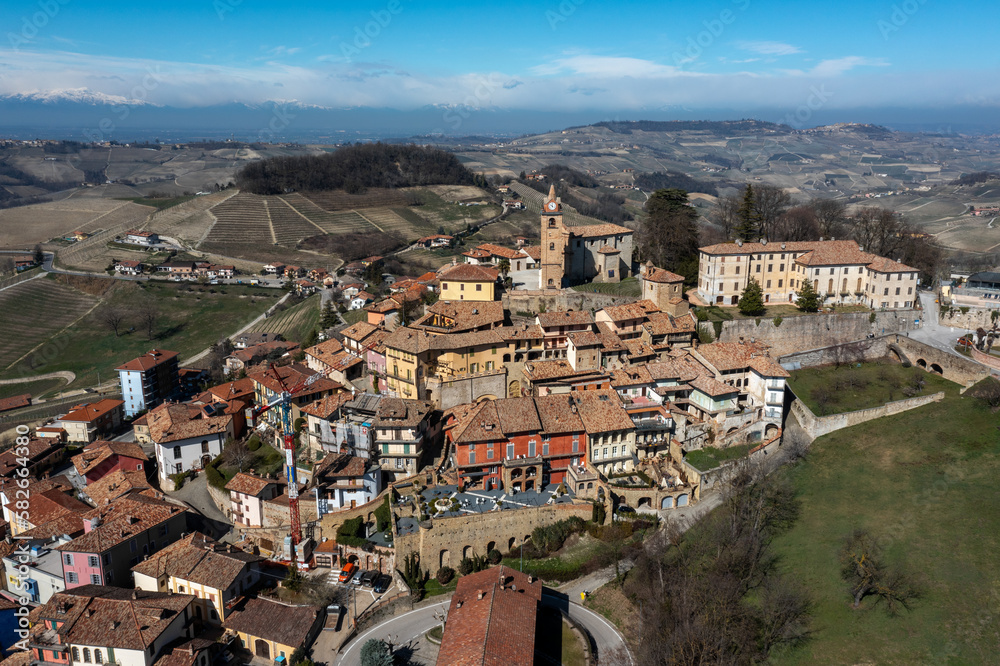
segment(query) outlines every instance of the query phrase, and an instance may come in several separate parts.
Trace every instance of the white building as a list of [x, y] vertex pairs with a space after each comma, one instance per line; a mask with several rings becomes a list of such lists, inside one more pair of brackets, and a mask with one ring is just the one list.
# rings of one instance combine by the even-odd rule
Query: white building
[[118, 367], [122, 398], [125, 402], [125, 415], [130, 418], [143, 411], [150, 409], [175, 396], [179, 385], [177, 352], [155, 349]]
[[165, 403], [145, 415], [150, 439], [154, 443], [160, 481], [166, 481], [171, 474], [204, 469], [212, 459], [221, 454], [227, 439], [234, 436], [233, 416], [229, 414], [215, 415], [206, 412], [211, 406], [200, 407], [178, 403]]
[[27, 597], [30, 601], [45, 604], [54, 594], [64, 591], [66, 587], [60, 551], [53, 549], [57, 546], [70, 541], [69, 536], [52, 542], [37, 540], [29, 540], [19, 541], [17, 549], [2, 559], [7, 581], [7, 589]]

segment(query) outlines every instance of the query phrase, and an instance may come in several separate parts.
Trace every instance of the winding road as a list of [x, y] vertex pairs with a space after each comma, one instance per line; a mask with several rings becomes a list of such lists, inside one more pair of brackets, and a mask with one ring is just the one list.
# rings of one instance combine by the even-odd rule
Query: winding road
[[[315, 655], [313, 659], [337, 666], [356, 666], [360, 664], [360, 649], [370, 639], [392, 640], [394, 645], [406, 645], [415, 641], [440, 622], [440, 615], [448, 611], [449, 600], [404, 613], [367, 630], [353, 639], [334, 661], [325, 661], [323, 655]], [[569, 600], [567, 596], [554, 592], [543, 592], [542, 605], [561, 610], [590, 635], [596, 657], [627, 647], [624, 639], [611, 623], [602, 616]], [[630, 664], [635, 662], [629, 654]]]

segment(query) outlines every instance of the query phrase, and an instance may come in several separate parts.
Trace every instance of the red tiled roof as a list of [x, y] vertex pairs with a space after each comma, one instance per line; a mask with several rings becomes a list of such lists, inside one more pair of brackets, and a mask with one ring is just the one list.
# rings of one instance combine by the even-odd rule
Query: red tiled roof
[[258, 497], [268, 486], [277, 484], [277, 480], [268, 479], [251, 475], [246, 473], [240, 472], [235, 475], [225, 486], [226, 490], [236, 492], [255, 497]]
[[440, 271], [438, 277], [442, 281], [447, 280], [451, 281], [468, 282], [495, 282], [499, 273], [494, 269], [477, 265], [464, 263], [447, 267]]
[[614, 224], [607, 223], [603, 224], [589, 225], [567, 227], [572, 236], [586, 238], [592, 238], [617, 235], [630, 235], [634, 233], [632, 229]]
[[23, 407], [30, 406], [32, 397], [30, 393], [13, 396], [8, 398], [0, 399], [0, 412], [6, 411]]
[[59, 420], [64, 421], [83, 422], [89, 423], [94, 421], [108, 413], [120, 408], [124, 405], [124, 401], [111, 399], [106, 398], [94, 403], [85, 404], [76, 406], [72, 410]]
[[476, 249], [485, 251], [494, 256], [497, 256], [508, 259], [513, 259], [521, 255], [520, 251], [507, 248], [497, 245], [489, 243], [478, 245]]
[[77, 471], [82, 475], [95, 468], [112, 456], [121, 456], [144, 461], [148, 459], [141, 447], [133, 442], [123, 442], [98, 440], [86, 446], [82, 452], [72, 458], [72, 462]]
[[176, 358], [178, 354], [177, 352], [154, 349], [147, 353], [122, 365], [117, 367], [116, 370], [137, 371], [145, 371]]
[[258, 597], [249, 599], [230, 614], [224, 622], [225, 629], [247, 634], [253, 637], [272, 641], [295, 648], [304, 647], [311, 629], [318, 619], [319, 609], [311, 606], [290, 606]]
[[662, 283], [684, 282], [684, 277], [661, 268], [651, 268], [642, 273], [642, 279], [652, 282]]

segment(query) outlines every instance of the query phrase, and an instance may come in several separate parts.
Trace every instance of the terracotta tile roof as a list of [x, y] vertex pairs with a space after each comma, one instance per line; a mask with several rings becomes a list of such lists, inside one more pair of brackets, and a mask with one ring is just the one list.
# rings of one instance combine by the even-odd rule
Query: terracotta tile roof
[[803, 241], [801, 242], [773, 243], [745, 242], [740, 245], [736, 243], [722, 243], [698, 248], [701, 252], [712, 255], [736, 255], [784, 252], [808, 252], [821, 242], [838, 242], [836, 241]]
[[224, 628], [296, 648], [304, 647], [311, 629], [318, 620], [320, 609], [309, 606], [289, 606], [261, 598], [251, 598], [231, 613], [224, 622]]
[[655, 355], [655, 353], [651, 346], [638, 339], [631, 339], [623, 341], [628, 351], [628, 355], [632, 358], [638, 358]]
[[720, 372], [748, 369], [750, 360], [757, 355], [767, 355], [766, 348], [758, 344], [750, 343], [745, 344], [716, 342], [714, 343], [701, 345], [695, 350], [690, 351], [699, 360], [704, 359], [711, 367]]
[[791, 376], [782, 366], [769, 356], [765, 355], [759, 355], [752, 358], [748, 363], [749, 367], [765, 377], [778, 377], [787, 378]]
[[[190, 604], [194, 597], [190, 595], [129, 589], [108, 586], [84, 585], [54, 595], [40, 610], [40, 618], [61, 623], [60, 628], [55, 630], [61, 643], [140, 651], [148, 649]], [[50, 631], [44, 622], [39, 622], [32, 628], [33, 642], [44, 641], [43, 634]]]
[[145, 461], [149, 459], [139, 445], [133, 442], [124, 442], [97, 440], [84, 448], [82, 452], [71, 459], [74, 466], [82, 476], [113, 456], [125, 457]]
[[457, 443], [468, 443], [505, 440], [506, 438], [500, 423], [500, 418], [494, 401], [485, 401], [469, 412], [452, 428], [452, 440]]
[[30, 406], [32, 397], [30, 393], [26, 393], [6, 398], [0, 399], [0, 412], [6, 411], [23, 407]]
[[541, 255], [541, 246], [540, 245], [536, 246], [526, 246], [521, 249], [523, 253], [536, 261], [540, 261]]
[[232, 546], [224, 545], [199, 532], [195, 532], [167, 546], [132, 568], [134, 572], [157, 578], [164, 575], [221, 590], [227, 590], [238, 580], [243, 572], [250, 563], [261, 561], [265, 558], [245, 552]]
[[445, 335], [434, 335], [407, 327], [400, 327], [388, 335], [384, 341], [386, 348], [400, 350], [416, 354], [431, 350], [446, 351], [490, 344], [503, 345], [503, 340], [496, 330], [491, 330], [460, 333], [453, 333]]
[[453, 666], [532, 666], [535, 662], [534, 656], [538, 606], [543, 592], [541, 583], [520, 572], [502, 566], [461, 577], [451, 601], [446, 628], [439, 651], [438, 663]]
[[342, 406], [353, 399], [352, 394], [346, 391], [327, 396], [303, 406], [300, 407], [300, 411], [324, 420], [330, 419]]
[[[293, 364], [286, 366], [275, 366], [267, 371], [249, 375], [256, 383], [274, 392], [281, 392], [283, 388], [274, 375], [275, 371], [289, 389], [294, 388], [318, 373], [300, 364]], [[294, 397], [328, 391], [334, 391], [342, 388], [341, 383], [322, 377], [293, 394]], [[338, 361], [335, 354], [333, 361]]]
[[408, 428], [417, 426], [427, 418], [434, 409], [433, 404], [425, 401], [387, 397], [383, 397], [379, 403], [373, 427], [380, 428]]
[[42, 492], [31, 492], [28, 501], [27, 516], [31, 525], [37, 527], [71, 514], [81, 517], [92, 508], [88, 505], [83, 503], [71, 494], [60, 488], [51, 488]]
[[657, 362], [646, 364], [645, 367], [654, 381], [665, 380], [674, 380], [682, 382], [686, 382], [700, 375], [708, 373], [706, 369], [688, 356], [665, 359]]
[[598, 253], [603, 254], [619, 254], [620, 250], [609, 245], [605, 245], [598, 249]]
[[367, 311], [376, 313], [385, 314], [399, 310], [399, 303], [390, 297], [383, 300], [369, 305], [364, 308]]
[[692, 314], [683, 315], [679, 317], [674, 317], [666, 313], [658, 312], [649, 314], [648, 321], [642, 325], [651, 335], [655, 336], [668, 335], [678, 333], [694, 333], [697, 326]]
[[601, 338], [595, 333], [591, 331], [578, 331], [567, 334], [568, 341], [576, 348], [591, 347], [601, 346]]
[[498, 256], [509, 260], [517, 258], [521, 254], [520, 251], [507, 248], [497, 245], [489, 243], [478, 245], [476, 249], [485, 251], [494, 256]]
[[558, 360], [536, 361], [532, 361], [525, 364], [525, 371], [533, 381], [559, 378], [571, 376], [578, 373], [567, 360]]
[[534, 432], [541, 430], [542, 424], [532, 397], [513, 397], [494, 401], [500, 423], [501, 429], [508, 436], [513, 433]]
[[252, 345], [242, 349], [235, 350], [230, 356], [239, 360], [246, 364], [266, 359], [274, 352], [279, 351], [287, 353], [291, 353], [297, 350], [299, 346], [298, 343], [283, 341], [271, 341]]
[[254, 393], [254, 385], [252, 379], [246, 377], [241, 379], [225, 383], [210, 388], [205, 392], [225, 401], [246, 397], [252, 397]]
[[428, 327], [437, 328], [432, 322], [443, 317], [454, 322], [449, 329], [450, 332], [460, 332], [489, 327], [498, 327], [503, 323], [505, 315], [501, 301], [439, 301], [426, 308], [426, 314], [413, 324], [414, 328]]
[[340, 332], [345, 339], [349, 339], [358, 342], [362, 342], [379, 328], [374, 325], [370, 324], [366, 321], [359, 321]]
[[645, 365], [635, 365], [613, 370], [611, 376], [611, 386], [615, 388], [641, 385], [646, 386], [652, 385], [653, 380], [649, 370]]
[[495, 329], [504, 341], [519, 340], [540, 340], [544, 338], [544, 333], [540, 326], [536, 324], [527, 325], [523, 324], [515, 326], [506, 326]]
[[154, 662], [153, 666], [194, 666], [202, 663], [202, 653], [209, 653], [216, 642], [202, 638], [193, 638], [176, 645], [168, 646], [167, 651]]
[[144, 471], [140, 470], [117, 470], [87, 485], [85, 492], [98, 507], [135, 491], [143, 491], [153, 488], [146, 479]]
[[613, 306], [605, 307], [598, 311], [598, 317], [602, 312], [613, 322], [624, 322], [637, 319], [646, 319], [648, 315], [659, 311], [658, 307], [650, 300], [647, 299], [636, 302]]
[[486, 259], [492, 256], [490, 252], [484, 250], [478, 249], [474, 249], [461, 253], [465, 256], [481, 260]]
[[60, 438], [50, 437], [38, 437], [29, 440], [26, 446], [27, 454], [12, 447], [0, 454], [0, 477], [11, 477], [20, 475], [18, 470], [25, 467], [25, 460], [32, 464], [41, 461], [65, 448], [65, 444]]
[[876, 272], [885, 273], [917, 272], [917, 269], [911, 267], [896, 261], [883, 257], [879, 257], [867, 265], [868, 268]]
[[569, 232], [573, 237], [592, 238], [619, 235], [630, 235], [634, 233], [632, 229], [614, 224], [606, 223], [604, 224], [588, 225], [568, 227]]
[[499, 272], [494, 269], [477, 265], [464, 263], [446, 267], [438, 272], [438, 279], [442, 281], [446, 280], [450, 281], [467, 282], [494, 282], [497, 278]]
[[117, 367], [116, 370], [137, 371], [145, 371], [164, 363], [177, 358], [178, 354], [177, 352], [154, 349], [147, 353], [122, 365]]
[[92, 522], [95, 518], [99, 518], [99, 524], [86, 533], [58, 547], [58, 550], [69, 552], [102, 553], [109, 550], [139, 534], [156, 527], [185, 512], [184, 508], [168, 502], [139, 494], [134, 493], [120, 498], [109, 504], [89, 511], [81, 517]]
[[591, 391], [573, 391], [572, 395], [578, 407], [578, 412], [588, 435], [623, 430], [632, 430], [635, 426], [624, 408], [616, 392], [612, 389], [600, 389]]
[[304, 350], [305, 354], [313, 357], [325, 363], [331, 363], [330, 359], [343, 350], [343, 344], [335, 338], [331, 338], [327, 340]]
[[647, 281], [659, 283], [667, 283], [684, 282], [684, 277], [665, 269], [652, 267], [642, 272], [641, 277]]
[[269, 486], [278, 484], [276, 480], [268, 479], [251, 475], [243, 472], [239, 472], [225, 485], [225, 489], [232, 492], [236, 492], [255, 497], [259, 497], [266, 489]]
[[549, 434], [582, 433], [585, 429], [578, 408], [570, 395], [555, 395], [539, 396], [534, 398], [536, 407], [540, 418], [543, 432]]
[[124, 407], [124, 401], [105, 398], [94, 403], [84, 404], [76, 406], [68, 413], [59, 420], [63, 421], [84, 422], [89, 423], [94, 421], [108, 413], [120, 408]]
[[688, 382], [692, 387], [710, 396], [715, 397], [739, 393], [739, 389], [719, 381], [707, 375], [701, 375]]
[[164, 444], [196, 437], [206, 437], [229, 432], [233, 423], [233, 417], [230, 413], [218, 416], [205, 417], [200, 407], [181, 403], [163, 403], [147, 413], [147, 419], [150, 437], [155, 444]]
[[356, 479], [364, 476], [369, 466], [369, 460], [345, 453], [329, 453], [318, 463], [314, 469], [313, 481], [318, 484], [323, 480]]
[[624, 342], [618, 335], [612, 332], [600, 333], [596, 336], [601, 340], [602, 347], [605, 352], [623, 351], [627, 349]]
[[544, 328], [563, 326], [592, 324], [594, 320], [589, 311], [582, 310], [580, 311], [562, 311], [538, 313], [536, 317], [536, 322]]

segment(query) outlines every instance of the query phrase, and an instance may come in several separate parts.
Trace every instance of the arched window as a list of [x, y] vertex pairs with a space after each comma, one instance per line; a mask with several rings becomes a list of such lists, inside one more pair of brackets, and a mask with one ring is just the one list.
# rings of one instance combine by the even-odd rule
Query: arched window
[[103, 658], [102, 653], [100, 649], [95, 649], [94, 651], [94, 655], [95, 663], [100, 664], [104, 663], [103, 662]]
[[550, 250], [554, 251], [554, 243], [550, 243]]
[[78, 648], [76, 647], [72, 647], [72, 657], [74, 661], [79, 662], [80, 660], [80, 653]]
[[548, 222], [549, 229], [550, 228], [555, 228], [556, 224], [555, 225], [555, 220], [554, 218], [550, 218]]
[[83, 647], [83, 659], [85, 663], [91, 663], [91, 656], [90, 649], [85, 647], [84, 649]]

